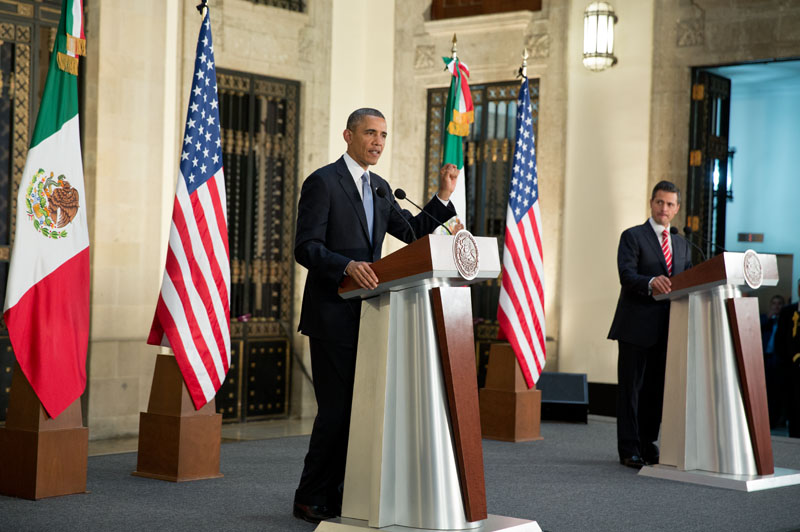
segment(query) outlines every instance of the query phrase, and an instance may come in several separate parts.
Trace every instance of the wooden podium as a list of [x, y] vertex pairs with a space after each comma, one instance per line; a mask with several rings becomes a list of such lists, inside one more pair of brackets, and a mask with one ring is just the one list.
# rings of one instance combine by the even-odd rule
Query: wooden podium
[[428, 235], [373, 264], [380, 285], [373, 291], [362, 290], [348, 278], [340, 290], [343, 298], [363, 297], [342, 511], [342, 517], [320, 523], [316, 531], [353, 531], [399, 525], [419, 529], [454, 530], [479, 529], [486, 532], [513, 528], [520, 532], [541, 530], [535, 522], [486, 514], [486, 505], [470, 291], [466, 284], [496, 277], [501, 272], [496, 239], [470, 237], [479, 266], [474, 277], [467, 279], [458, 270], [465, 234], [452, 235]]
[[0, 494], [35, 500], [43, 498], [86, 492], [88, 457], [88, 429], [83, 427], [80, 397], [55, 418], [49, 417], [21, 369], [19, 363], [15, 363], [5, 428], [0, 428], [0, 456], [5, 457], [0, 476]]
[[756, 297], [742, 297], [741, 287], [775, 286], [778, 280], [775, 255], [761, 255], [749, 251], [744, 253], [723, 253], [672, 278], [672, 292], [654, 298], [671, 300], [661, 439], [660, 464], [641, 468], [642, 475], [748, 491], [758, 490], [800, 483], [800, 475], [796, 471], [774, 468], [768, 418], [758, 305]]

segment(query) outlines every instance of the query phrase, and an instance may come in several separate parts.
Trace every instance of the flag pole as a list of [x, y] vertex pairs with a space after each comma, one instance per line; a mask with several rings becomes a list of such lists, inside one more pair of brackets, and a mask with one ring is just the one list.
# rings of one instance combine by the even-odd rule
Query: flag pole
[[452, 46], [451, 50], [452, 58], [455, 59], [457, 58], [457, 37], [455, 33], [454, 33], [452, 41]]
[[524, 48], [522, 55], [522, 63], [520, 68], [518, 72], [518, 77], [527, 78], [527, 60], [529, 56], [527, 48]]
[[[220, 124], [212, 37], [207, 0], [196, 6], [202, 17], [195, 58], [196, 78], [192, 82], [173, 213], [173, 229], [179, 238], [171, 241], [162, 284], [148, 341], [152, 345], [169, 346], [175, 356], [159, 354], [156, 359], [147, 411], [140, 414], [136, 476], [171, 481], [186, 481], [220, 477], [221, 414], [216, 413], [214, 397], [221, 386], [230, 365], [229, 302], [229, 270], [226, 223], [213, 223], [215, 217], [222, 218], [226, 201], [220, 139]], [[172, 289], [178, 284], [171, 275], [182, 268], [176, 259], [178, 255], [186, 257], [202, 257], [212, 265], [207, 273], [202, 269], [192, 270], [192, 282], [182, 282], [182, 293]], [[175, 224], [175, 220], [193, 219], [193, 226], [209, 235], [208, 241], [219, 239], [213, 250], [201, 239], [192, 238], [188, 223]], [[182, 297], [191, 298], [194, 293], [202, 303], [203, 320], [199, 320]], [[194, 282], [218, 287], [213, 294], [198, 292]], [[193, 209], [192, 202], [206, 195], [208, 203], [200, 207], [202, 214]], [[215, 341], [194, 343], [193, 338], [213, 338]]]

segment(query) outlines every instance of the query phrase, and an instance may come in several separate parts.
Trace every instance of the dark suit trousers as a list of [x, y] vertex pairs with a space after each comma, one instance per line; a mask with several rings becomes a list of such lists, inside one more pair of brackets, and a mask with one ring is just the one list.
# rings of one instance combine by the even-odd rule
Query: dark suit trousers
[[662, 414], [667, 341], [660, 342], [654, 346], [645, 348], [619, 340], [618, 379], [617, 423], [618, 451], [621, 459], [635, 455], [651, 458], [658, 452], [655, 443], [658, 437]]
[[295, 494], [295, 502], [303, 504], [328, 506], [333, 509], [341, 506], [342, 498], [342, 488], [344, 479], [355, 370], [356, 344], [341, 344], [309, 337], [314, 387], [318, 410], [315, 420], [300, 482]]

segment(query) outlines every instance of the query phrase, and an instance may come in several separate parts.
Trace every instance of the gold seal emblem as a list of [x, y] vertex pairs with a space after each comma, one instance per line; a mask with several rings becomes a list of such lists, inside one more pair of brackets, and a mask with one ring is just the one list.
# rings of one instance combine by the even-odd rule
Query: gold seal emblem
[[471, 233], [465, 229], [461, 229], [454, 237], [453, 244], [453, 256], [456, 267], [460, 275], [467, 280], [471, 280], [475, 278], [479, 271], [479, 256], [477, 242]]
[[745, 282], [750, 288], [755, 289], [759, 288], [761, 286], [763, 279], [763, 268], [757, 253], [751, 249], [744, 252], [743, 265], [743, 270]]

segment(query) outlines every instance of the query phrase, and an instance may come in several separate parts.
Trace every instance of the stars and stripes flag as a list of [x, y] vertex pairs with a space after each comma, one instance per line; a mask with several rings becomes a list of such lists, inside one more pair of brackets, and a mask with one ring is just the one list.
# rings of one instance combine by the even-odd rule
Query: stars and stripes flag
[[214, 397], [224, 380], [230, 364], [230, 276], [225, 188], [220, 133], [219, 109], [209, 9], [206, 9], [198, 40], [193, 79], [179, 165], [180, 170], [173, 210], [164, 276], [148, 343], [172, 348], [195, 407], [199, 409]]
[[534, 134], [528, 80], [524, 77], [521, 85], [517, 105], [515, 145], [509, 202], [507, 211], [502, 270], [502, 282], [498, 310], [498, 319], [501, 337], [505, 337], [512, 345], [528, 387], [532, 388], [539, 377], [545, 364], [545, 332], [543, 258], [541, 236], [541, 216], [539, 204], [538, 184]]

